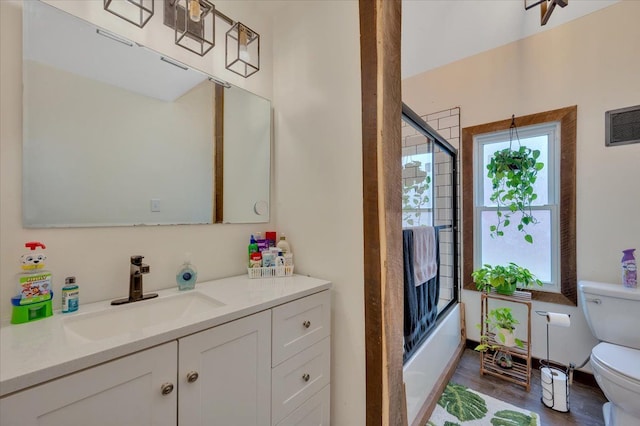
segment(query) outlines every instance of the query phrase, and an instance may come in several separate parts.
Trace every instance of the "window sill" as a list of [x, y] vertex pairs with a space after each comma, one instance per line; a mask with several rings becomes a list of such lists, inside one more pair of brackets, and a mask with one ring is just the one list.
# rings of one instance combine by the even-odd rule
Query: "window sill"
[[[533, 289], [527, 289], [532, 295], [532, 300], [542, 302], [551, 303], [570, 306], [577, 306], [577, 295], [574, 291], [573, 299], [571, 294], [567, 294], [555, 292], [544, 291], [540, 291]], [[478, 291], [475, 286], [475, 285], [472, 281], [471, 283], [464, 283], [463, 290]]]

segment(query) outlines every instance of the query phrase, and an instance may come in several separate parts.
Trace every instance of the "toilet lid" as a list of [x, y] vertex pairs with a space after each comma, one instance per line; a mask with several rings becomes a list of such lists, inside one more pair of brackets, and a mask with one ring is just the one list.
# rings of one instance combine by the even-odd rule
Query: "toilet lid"
[[609, 368], [633, 380], [640, 381], [640, 350], [603, 342], [592, 349], [592, 354], [596, 359]]

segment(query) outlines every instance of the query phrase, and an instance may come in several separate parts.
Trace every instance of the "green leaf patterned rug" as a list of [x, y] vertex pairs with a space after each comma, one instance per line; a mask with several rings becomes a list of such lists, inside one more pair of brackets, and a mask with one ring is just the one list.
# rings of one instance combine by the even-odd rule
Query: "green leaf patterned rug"
[[450, 382], [446, 387], [437, 404], [426, 426], [540, 426], [539, 415], [533, 412], [528, 411], [454, 383]]

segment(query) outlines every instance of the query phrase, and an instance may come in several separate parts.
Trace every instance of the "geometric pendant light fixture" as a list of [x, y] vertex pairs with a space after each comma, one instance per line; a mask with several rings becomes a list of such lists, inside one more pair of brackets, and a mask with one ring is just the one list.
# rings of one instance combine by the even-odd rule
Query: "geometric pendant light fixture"
[[141, 28], [150, 20], [154, 13], [154, 0], [103, 0], [103, 6], [105, 10]]
[[567, 6], [569, 0], [524, 0], [524, 6], [526, 11], [536, 6], [540, 5], [541, 26], [546, 25], [552, 14], [556, 6], [562, 7], [563, 8]]
[[216, 19], [220, 19], [230, 26], [225, 38], [225, 65], [227, 69], [246, 78], [257, 72], [260, 68], [260, 35], [242, 23], [233, 20], [215, 8], [215, 5], [208, 0], [164, 0], [164, 24], [174, 29], [176, 44], [201, 56], [206, 55], [215, 45]]
[[215, 45], [215, 6], [210, 2], [206, 0], [175, 0], [173, 3], [173, 24], [175, 35], [174, 43], [202, 57], [211, 50]]
[[260, 36], [254, 31], [240, 22], [236, 22], [226, 34], [225, 46], [226, 50], [226, 68], [231, 71], [246, 78], [258, 71], [260, 68]]

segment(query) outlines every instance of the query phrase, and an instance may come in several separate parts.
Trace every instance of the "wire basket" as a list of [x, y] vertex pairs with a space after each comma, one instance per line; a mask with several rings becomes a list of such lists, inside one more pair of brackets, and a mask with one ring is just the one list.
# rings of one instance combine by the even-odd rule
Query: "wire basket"
[[294, 265], [285, 265], [287, 266], [267, 267], [261, 267], [247, 268], [249, 277], [250, 279], [259, 278], [286, 277], [293, 275]]

